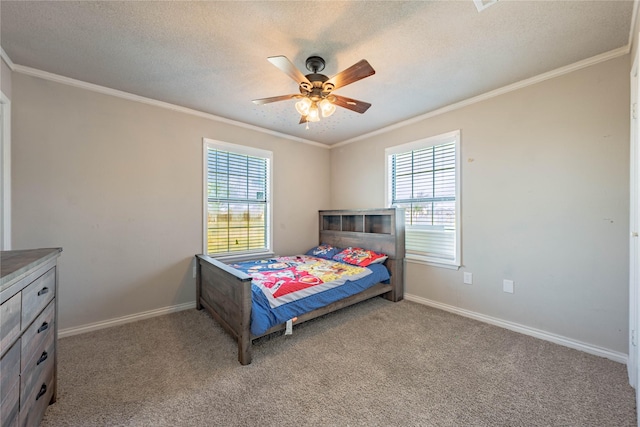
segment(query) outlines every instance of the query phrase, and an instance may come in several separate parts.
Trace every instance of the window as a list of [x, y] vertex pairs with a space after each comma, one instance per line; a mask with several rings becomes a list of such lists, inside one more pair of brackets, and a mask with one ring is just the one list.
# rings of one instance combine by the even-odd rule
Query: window
[[270, 170], [272, 159], [271, 152], [248, 147], [204, 139], [205, 201], [204, 225], [205, 235], [205, 253], [212, 255], [238, 255], [259, 252], [271, 252], [270, 199]]
[[460, 131], [454, 131], [449, 133], [386, 149], [388, 186], [388, 205], [405, 209], [406, 245], [407, 259], [437, 265], [456, 268], [460, 266], [460, 197], [459, 163]]

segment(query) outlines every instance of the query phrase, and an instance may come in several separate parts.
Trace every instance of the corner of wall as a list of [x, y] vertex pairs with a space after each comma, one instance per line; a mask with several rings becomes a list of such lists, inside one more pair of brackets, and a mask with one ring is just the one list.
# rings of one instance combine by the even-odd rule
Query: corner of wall
[[640, 30], [638, 22], [638, 13], [640, 6], [640, 0], [634, 0], [631, 25], [629, 37], [628, 47], [631, 54], [630, 65], [629, 63], [630, 70], [633, 65], [633, 61], [636, 55], [638, 49], [639, 37], [639, 32]]
[[12, 74], [13, 64], [10, 59], [6, 55], [3, 50], [0, 50], [0, 56], [3, 60], [0, 60], [0, 90], [8, 99], [12, 99]]

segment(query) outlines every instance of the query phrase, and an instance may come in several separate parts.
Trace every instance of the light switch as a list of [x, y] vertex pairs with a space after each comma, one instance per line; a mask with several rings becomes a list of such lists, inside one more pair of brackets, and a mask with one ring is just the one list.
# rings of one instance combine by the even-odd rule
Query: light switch
[[514, 281], [512, 280], [505, 280], [507, 279], [503, 280], [503, 291], [507, 293], [514, 293]]
[[472, 273], [470, 272], [464, 272], [463, 276], [463, 280], [464, 284], [468, 284], [471, 285], [472, 283]]

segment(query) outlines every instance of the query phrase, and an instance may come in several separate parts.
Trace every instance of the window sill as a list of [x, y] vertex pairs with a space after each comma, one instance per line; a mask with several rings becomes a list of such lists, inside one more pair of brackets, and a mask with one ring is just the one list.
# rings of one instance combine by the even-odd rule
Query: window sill
[[437, 261], [425, 258], [419, 257], [413, 257], [410, 255], [406, 255], [406, 262], [443, 268], [454, 270], [459, 270], [461, 266], [454, 262], [449, 263], [440, 261]]
[[229, 255], [208, 255], [211, 257], [219, 261], [227, 263], [228, 262], [238, 262], [250, 260], [265, 259], [271, 258], [275, 257], [275, 253], [271, 252], [252, 252], [250, 253], [244, 253]]

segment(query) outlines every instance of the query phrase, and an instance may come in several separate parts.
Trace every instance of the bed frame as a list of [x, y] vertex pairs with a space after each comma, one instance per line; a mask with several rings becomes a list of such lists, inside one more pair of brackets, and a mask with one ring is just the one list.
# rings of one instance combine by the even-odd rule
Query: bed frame
[[[379, 295], [395, 302], [402, 300], [404, 292], [405, 236], [403, 209], [389, 208], [388, 209], [342, 210], [319, 211], [319, 243], [324, 243], [343, 248], [351, 246], [369, 249], [387, 254], [388, 258], [384, 263], [391, 273], [390, 284], [379, 283], [359, 293], [299, 316], [294, 324], [301, 323]], [[250, 276], [206, 255], [196, 255], [196, 305], [199, 310], [204, 308], [228, 332], [238, 341], [238, 360], [243, 366], [252, 362], [252, 340], [285, 329], [286, 324], [277, 325], [268, 330], [265, 334], [257, 336], [251, 334], [250, 325], [252, 304], [251, 281]]]

